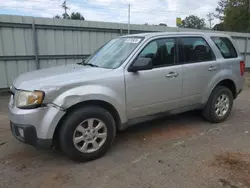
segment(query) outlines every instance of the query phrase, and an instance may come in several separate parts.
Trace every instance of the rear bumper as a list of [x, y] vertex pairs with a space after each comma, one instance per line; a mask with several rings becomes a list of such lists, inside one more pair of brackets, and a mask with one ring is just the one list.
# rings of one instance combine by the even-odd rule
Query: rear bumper
[[38, 148], [50, 148], [52, 145], [52, 139], [41, 139], [37, 137], [37, 134], [36, 129], [34, 126], [30, 125], [24, 125], [16, 124], [12, 122], [10, 122], [10, 125], [12, 133], [15, 138], [21, 142], [34, 146]]

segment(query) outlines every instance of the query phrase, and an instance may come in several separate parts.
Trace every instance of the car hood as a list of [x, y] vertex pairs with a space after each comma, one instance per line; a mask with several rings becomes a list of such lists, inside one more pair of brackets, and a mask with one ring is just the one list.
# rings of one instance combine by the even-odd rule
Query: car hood
[[52, 68], [44, 69], [39, 70], [30, 72], [23, 74], [16, 78], [16, 79], [13, 84], [13, 85], [16, 89], [29, 90], [45, 90], [51, 88], [65, 86], [70, 84], [79, 83], [90, 80], [92, 80], [101, 76], [103, 76], [104, 73], [112, 71], [112, 69], [108, 69], [93, 67], [74, 64], [58, 66]]

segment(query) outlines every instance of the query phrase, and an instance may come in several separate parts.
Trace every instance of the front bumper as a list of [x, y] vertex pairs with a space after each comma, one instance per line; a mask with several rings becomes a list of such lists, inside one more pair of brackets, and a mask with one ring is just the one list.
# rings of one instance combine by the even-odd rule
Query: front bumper
[[[60, 120], [63, 116], [66, 113], [53, 105], [49, 106], [32, 109], [19, 109], [13, 105], [13, 97], [11, 97], [9, 105], [9, 119], [11, 122], [11, 126], [13, 135], [20, 141], [34, 146], [41, 147], [45, 146], [45, 148], [50, 147], [52, 143], [54, 132]], [[23, 130], [23, 137], [19, 132], [19, 128]]]
[[37, 138], [36, 130], [34, 126], [28, 125], [24, 125], [16, 124], [12, 122], [10, 122], [11, 131], [14, 137], [18, 140], [24, 143], [34, 146], [38, 148], [50, 148], [52, 145], [52, 139], [41, 139]]

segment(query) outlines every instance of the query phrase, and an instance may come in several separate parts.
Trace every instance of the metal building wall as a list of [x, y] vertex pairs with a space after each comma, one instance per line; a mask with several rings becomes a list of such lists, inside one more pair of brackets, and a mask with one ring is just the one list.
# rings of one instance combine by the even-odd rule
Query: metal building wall
[[[111, 39], [127, 33], [127, 24], [100, 22], [86, 21], [66, 20], [43, 18], [38, 18], [7, 15], [0, 15], [0, 88], [6, 88], [10, 86], [15, 78], [19, 75], [26, 72], [38, 69], [79, 62], [95, 51], [98, 48]], [[246, 56], [247, 67], [250, 67], [250, 46], [248, 38], [250, 38], [250, 34], [240, 33], [226, 33], [234, 38], [235, 41], [238, 45], [241, 53]], [[140, 25], [133, 24], [130, 26], [131, 30], [131, 34], [136, 33], [158, 31], [166, 31], [170, 32], [177, 31], [195, 31], [190, 29], [185, 29], [173, 28], [162, 26]]]

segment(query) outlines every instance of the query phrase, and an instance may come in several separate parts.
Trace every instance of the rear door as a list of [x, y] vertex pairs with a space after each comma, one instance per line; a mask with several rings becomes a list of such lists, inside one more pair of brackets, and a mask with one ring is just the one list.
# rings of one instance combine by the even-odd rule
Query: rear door
[[206, 92], [206, 88], [208, 87], [209, 83], [213, 78], [220, 70], [220, 64], [216, 60], [214, 53], [211, 48], [207, 42], [203, 37], [199, 36], [192, 36], [188, 37], [181, 37], [182, 51], [183, 57], [182, 55], [183, 69], [183, 105], [186, 106], [195, 105], [201, 103], [203, 93]]

